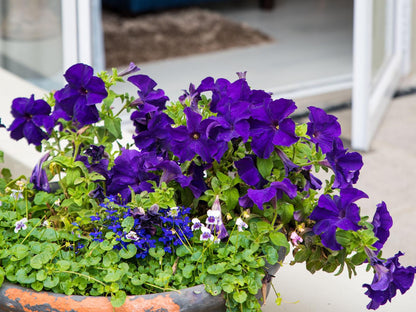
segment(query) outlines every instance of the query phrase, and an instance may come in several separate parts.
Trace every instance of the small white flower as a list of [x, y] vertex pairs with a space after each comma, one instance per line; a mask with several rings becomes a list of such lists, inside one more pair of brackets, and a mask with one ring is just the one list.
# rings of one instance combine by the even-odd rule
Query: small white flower
[[54, 203], [54, 205], [59, 206], [60, 206], [61, 202], [62, 201], [58, 198]]
[[42, 224], [42, 226], [47, 227], [51, 226], [50, 225], [50, 222], [48, 220], [44, 220]]
[[199, 229], [203, 226], [199, 219], [197, 218], [193, 218], [192, 221], [193, 225], [191, 226], [191, 230], [194, 231]]
[[204, 226], [201, 227], [201, 232], [202, 232], [200, 236], [200, 240], [202, 241], [213, 240], [214, 238], [214, 236], [212, 234], [210, 229]]
[[139, 238], [136, 232], [132, 231], [131, 231], [127, 234], [126, 235], [126, 239], [132, 240], [134, 241], [138, 241], [139, 239]]
[[241, 218], [237, 218], [236, 223], [239, 233], [240, 232], [245, 231], [243, 230], [248, 228], [248, 226]]
[[12, 194], [11, 195], [14, 200], [22, 199], [24, 198], [22, 192], [22, 190], [17, 190], [13, 189], [11, 190]]
[[173, 207], [171, 208], [170, 208], [168, 212], [168, 216], [173, 217], [177, 217], [179, 213], [178, 211], [178, 207]]
[[21, 230], [25, 230], [27, 228], [27, 224], [26, 224], [28, 220], [26, 219], [28, 218], [24, 218], [16, 222], [15, 223], [15, 227], [14, 232], [17, 233]]
[[219, 223], [221, 219], [221, 211], [215, 210], [211, 210], [211, 209], [207, 211], [207, 215], [206, 224], [209, 225], [215, 225], [219, 224]]

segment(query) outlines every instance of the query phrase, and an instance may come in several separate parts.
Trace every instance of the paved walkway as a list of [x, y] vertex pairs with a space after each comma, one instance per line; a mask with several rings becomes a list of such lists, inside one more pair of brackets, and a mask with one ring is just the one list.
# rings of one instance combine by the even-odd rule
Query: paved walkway
[[[416, 192], [414, 184], [416, 173], [416, 96], [406, 96], [394, 100], [389, 108], [374, 140], [370, 151], [362, 155], [364, 164], [357, 187], [369, 195], [370, 199], [363, 199], [358, 202], [361, 206], [364, 213], [372, 217], [377, 203], [385, 201], [393, 218], [394, 222], [389, 241], [385, 244], [384, 257], [391, 257], [399, 250], [406, 253], [400, 258], [402, 264], [416, 266], [416, 244], [413, 239], [415, 235], [416, 205]], [[361, 285], [372, 281], [372, 274], [365, 272], [365, 267], [359, 267], [359, 275], [349, 280], [346, 271], [339, 277], [324, 272], [320, 272], [313, 275], [306, 271], [304, 264], [298, 264], [291, 267], [286, 260], [286, 265], [278, 272], [274, 285], [283, 298], [283, 303], [279, 308], [274, 304], [275, 296], [271, 292], [266, 304], [263, 309], [264, 312], [316, 312], [351, 312], [366, 311], [366, 305], [370, 301]], [[397, 295], [391, 302], [381, 307], [376, 311], [396, 312], [413, 311], [416, 304], [416, 284], [404, 295]], [[346, 127], [342, 129], [349, 129], [350, 117], [350, 111], [346, 110], [333, 114], [339, 117], [340, 123]], [[343, 137], [349, 139], [348, 131], [343, 133]]]

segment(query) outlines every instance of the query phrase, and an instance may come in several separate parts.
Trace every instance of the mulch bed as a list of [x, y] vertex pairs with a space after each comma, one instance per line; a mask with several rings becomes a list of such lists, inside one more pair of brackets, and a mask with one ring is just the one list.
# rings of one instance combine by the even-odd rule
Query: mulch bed
[[108, 10], [103, 10], [103, 22], [106, 63], [106, 68], [126, 66], [131, 62], [140, 63], [222, 50], [232, 48], [262, 44], [274, 41], [271, 37], [245, 24], [228, 20], [218, 13], [203, 8], [186, 8], [139, 15], [134, 17], [124, 16]]

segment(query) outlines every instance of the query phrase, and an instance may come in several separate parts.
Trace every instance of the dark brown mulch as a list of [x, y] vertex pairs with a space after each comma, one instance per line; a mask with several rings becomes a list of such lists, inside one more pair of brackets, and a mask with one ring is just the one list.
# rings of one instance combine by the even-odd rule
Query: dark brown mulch
[[182, 9], [165, 11], [160, 13], [152, 13], [131, 17], [122, 16], [107, 10], [103, 10], [103, 23], [106, 60], [106, 68], [126, 66], [131, 62], [140, 63], [221, 50], [226, 49], [260, 44], [274, 41], [269, 36], [244, 24], [228, 20], [221, 15], [210, 10], [199, 8], [186, 8]]

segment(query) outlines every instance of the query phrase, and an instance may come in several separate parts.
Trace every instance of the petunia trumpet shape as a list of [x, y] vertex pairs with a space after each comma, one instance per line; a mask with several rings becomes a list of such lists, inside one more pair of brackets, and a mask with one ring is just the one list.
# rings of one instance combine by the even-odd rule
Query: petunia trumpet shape
[[399, 252], [393, 257], [383, 261], [377, 258], [373, 252], [366, 248], [366, 252], [370, 257], [370, 265], [374, 268], [375, 274], [372, 283], [362, 285], [368, 289], [365, 293], [371, 300], [366, 308], [376, 310], [380, 305], [384, 305], [388, 301], [390, 301], [396, 294], [398, 289], [403, 295], [412, 285], [414, 280], [414, 276], [416, 272], [416, 267], [409, 266], [405, 267], [401, 266], [398, 260], [398, 258], [404, 254]]
[[56, 105], [53, 114], [55, 119], [62, 118], [66, 120], [70, 120], [72, 119], [78, 123], [80, 128], [81, 127], [88, 124], [92, 124], [100, 120], [99, 114], [95, 104], [101, 103], [102, 100], [108, 96], [103, 79], [93, 76], [93, 68], [87, 65], [79, 63], [72, 66], [65, 72], [64, 76], [68, 83], [63, 89], [57, 91], [54, 95], [56, 101]]
[[318, 202], [318, 206], [313, 211], [310, 216], [310, 219], [317, 222], [313, 228], [314, 233], [321, 236], [322, 243], [324, 246], [333, 250], [339, 250], [343, 247], [336, 241], [336, 232], [337, 228], [344, 230], [351, 230], [356, 231], [361, 228], [358, 224], [360, 220], [359, 207], [354, 202], [359, 199], [368, 197], [365, 193], [357, 189], [351, 188], [341, 189], [340, 196], [334, 195], [331, 199], [331, 195], [321, 195]]
[[43, 128], [49, 131], [53, 128], [54, 124], [53, 120], [50, 116], [51, 108], [48, 103], [43, 100], [35, 100], [33, 93], [30, 98], [17, 98], [13, 100], [11, 113], [15, 119], [14, 120], [8, 129], [8, 130], [12, 139], [19, 140], [25, 137], [29, 144], [40, 145], [42, 140], [49, 138], [48, 134], [41, 128]]

